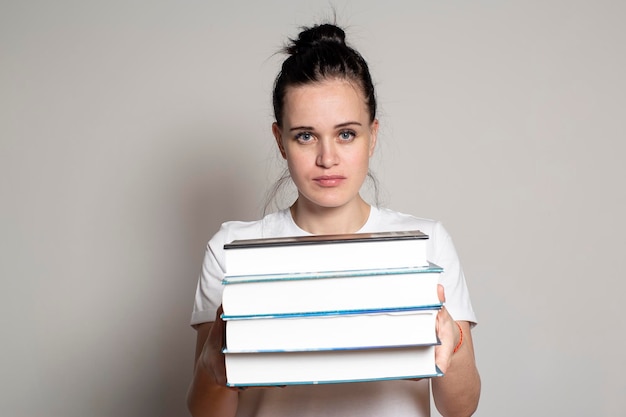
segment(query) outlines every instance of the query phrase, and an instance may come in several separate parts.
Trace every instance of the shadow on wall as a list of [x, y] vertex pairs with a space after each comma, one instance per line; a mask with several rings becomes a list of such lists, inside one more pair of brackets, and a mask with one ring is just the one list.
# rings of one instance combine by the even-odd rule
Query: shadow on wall
[[[263, 190], [264, 168], [248, 161], [258, 161], [259, 151], [255, 154], [247, 144], [245, 152], [238, 147], [232, 130], [226, 135], [217, 130], [208, 134], [199, 132], [177, 137], [173, 150], [162, 157], [166, 174], [172, 181], [168, 193], [162, 194], [160, 189], [154, 192], [163, 195], [163, 202], [176, 220], [170, 226], [173, 233], [178, 235], [178, 244], [171, 242], [171, 236], [163, 235], [162, 239], [170, 246], [171, 262], [176, 266], [172, 269], [163, 299], [162, 307], [168, 306], [162, 316], [163, 331], [159, 336], [160, 343], [159, 366], [162, 371], [159, 385], [158, 400], [162, 404], [157, 413], [164, 415], [181, 415], [185, 410], [185, 395], [191, 377], [196, 333], [189, 325], [194, 294], [207, 242], [224, 221], [254, 219], [259, 217], [259, 190]], [[176, 144], [186, 144], [180, 147]]]
[[207, 242], [225, 220], [252, 219], [259, 216], [259, 197], [264, 186], [264, 159], [256, 166], [261, 150], [237, 145], [238, 132], [223, 134], [219, 128], [207, 133], [205, 128], [195, 130], [180, 130], [150, 138], [143, 147], [135, 146], [124, 154], [116, 153], [121, 162], [117, 169], [105, 168], [115, 176], [107, 180], [113, 195], [106, 200], [114, 200], [115, 209], [106, 220], [99, 220], [107, 238], [97, 237], [104, 249], [88, 263], [102, 265], [97, 282], [89, 308], [99, 312], [97, 327], [82, 330], [86, 346], [80, 347], [72, 340], [66, 340], [76, 354], [96, 350], [98, 361], [88, 361], [86, 368], [75, 368], [75, 380], [85, 383], [71, 383], [73, 388], [60, 388], [79, 397], [76, 401], [65, 400], [58, 407], [59, 412], [47, 414], [67, 416], [92, 415], [95, 409], [102, 416], [187, 416], [185, 397], [192, 373], [196, 334], [189, 324], [195, 290]]

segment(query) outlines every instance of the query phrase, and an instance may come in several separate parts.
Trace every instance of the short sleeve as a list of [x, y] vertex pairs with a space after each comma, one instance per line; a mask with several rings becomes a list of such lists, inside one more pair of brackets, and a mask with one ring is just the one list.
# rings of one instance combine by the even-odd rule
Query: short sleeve
[[211, 239], [207, 245], [200, 275], [197, 286], [191, 320], [191, 326], [196, 325], [201, 323], [214, 321], [217, 310], [221, 303], [223, 289], [222, 281], [224, 277], [224, 260], [223, 247], [227, 233], [225, 224], [220, 229]]
[[474, 324], [478, 323], [472, 306], [466, 281], [458, 256], [451, 237], [444, 227], [440, 222], [435, 222], [431, 234], [432, 242], [434, 246], [431, 258], [432, 262], [442, 267], [444, 271], [441, 275], [440, 282], [444, 288], [446, 301], [445, 305], [451, 316], [458, 321], [468, 321]]

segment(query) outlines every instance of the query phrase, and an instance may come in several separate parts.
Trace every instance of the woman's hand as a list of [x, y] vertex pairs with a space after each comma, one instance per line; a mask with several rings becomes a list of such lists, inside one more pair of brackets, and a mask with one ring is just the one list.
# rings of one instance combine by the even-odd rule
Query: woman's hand
[[[198, 361], [198, 366], [202, 366], [203, 370], [208, 374], [211, 379], [212, 384], [237, 392], [247, 389], [247, 387], [230, 387], [226, 386], [227, 380], [226, 374], [225, 359], [223, 348], [225, 346], [226, 330], [226, 324], [222, 317], [223, 309], [221, 305], [217, 311], [215, 320], [210, 327], [207, 333], [205, 342], [200, 353]], [[266, 389], [274, 387], [272, 386], [264, 386], [255, 388]]]
[[198, 365], [203, 367], [205, 371], [209, 374], [216, 385], [226, 386], [226, 377], [225, 360], [223, 350], [225, 342], [225, 323], [221, 316], [223, 312], [222, 305], [217, 310], [215, 321], [211, 325], [199, 358]]
[[222, 307], [217, 310], [215, 321], [211, 323], [201, 323], [197, 328], [196, 360], [193, 379], [188, 391], [187, 404], [192, 416], [197, 417], [227, 417], [236, 415], [238, 403], [238, 397], [237, 388], [226, 387], [225, 359], [222, 351], [225, 338], [225, 322], [221, 319]]
[[[477, 408], [481, 387], [480, 377], [475, 362], [473, 344], [470, 325], [467, 321], [456, 322], [450, 315], [446, 308], [442, 307], [437, 316], [437, 333], [441, 343], [435, 349], [435, 360], [439, 369], [446, 374], [442, 377], [432, 379], [432, 391], [435, 404], [441, 416], [471, 416]], [[445, 303], [445, 295], [443, 287], [439, 285], [438, 292], [440, 301]], [[458, 345], [459, 349], [454, 352]], [[463, 332], [461, 337], [461, 327]]]
[[[440, 370], [445, 374], [449, 367], [455, 347], [459, 344], [460, 336], [459, 328], [454, 320], [450, 315], [444, 305], [437, 314], [436, 328], [437, 334], [441, 344], [436, 347], [435, 352], [435, 361]], [[445, 292], [442, 285], [438, 285], [438, 293], [440, 302], [445, 303]]]

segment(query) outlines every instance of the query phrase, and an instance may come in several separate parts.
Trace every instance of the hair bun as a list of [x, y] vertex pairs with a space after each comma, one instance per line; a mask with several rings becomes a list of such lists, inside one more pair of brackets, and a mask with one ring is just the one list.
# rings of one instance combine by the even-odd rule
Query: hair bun
[[336, 25], [328, 23], [302, 28], [297, 39], [289, 39], [288, 43], [282, 48], [281, 52], [290, 55], [284, 60], [274, 83], [273, 100], [274, 115], [278, 126], [282, 127], [285, 105], [285, 98], [289, 87], [306, 85], [311, 83], [337, 79], [350, 81], [362, 92], [364, 101], [367, 106], [370, 122], [374, 122], [376, 115], [376, 98], [373, 84], [367, 63], [361, 54], [346, 43], [344, 30]]
[[345, 46], [345, 32], [339, 27], [332, 24], [321, 24], [309, 28], [305, 28], [298, 36], [298, 39], [292, 41], [292, 46], [287, 48], [287, 52], [291, 54], [297, 54], [307, 49], [317, 47], [326, 44], [332, 44]]

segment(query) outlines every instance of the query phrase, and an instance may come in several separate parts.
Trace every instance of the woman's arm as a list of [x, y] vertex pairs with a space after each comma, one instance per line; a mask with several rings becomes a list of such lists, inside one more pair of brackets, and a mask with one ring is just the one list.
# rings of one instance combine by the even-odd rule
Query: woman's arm
[[217, 311], [216, 322], [200, 324], [197, 328], [197, 337], [194, 372], [193, 378], [187, 394], [187, 405], [193, 417], [208, 417], [212, 416], [227, 417], [235, 416], [238, 403], [238, 393], [236, 389], [226, 387], [224, 357], [222, 350], [224, 339], [224, 321], [220, 318], [221, 308]]
[[476, 410], [480, 396], [481, 386], [480, 377], [475, 362], [474, 351], [470, 326], [467, 321], [458, 321], [463, 333], [463, 340], [457, 352], [452, 354], [444, 377], [432, 378], [432, 388], [435, 405], [443, 417], [460, 417], [471, 416]]
[[[471, 416], [476, 410], [480, 396], [481, 386], [480, 377], [476, 366], [470, 324], [466, 321], [454, 322], [446, 310], [442, 309], [443, 317], [440, 322], [439, 332], [442, 343], [437, 349], [436, 356], [438, 365], [444, 373], [444, 377], [432, 378], [433, 399], [438, 410], [443, 417], [462, 417]], [[458, 344], [458, 350], [453, 352]]]

